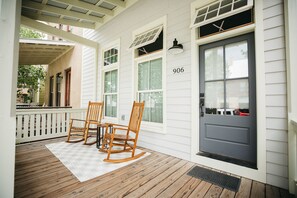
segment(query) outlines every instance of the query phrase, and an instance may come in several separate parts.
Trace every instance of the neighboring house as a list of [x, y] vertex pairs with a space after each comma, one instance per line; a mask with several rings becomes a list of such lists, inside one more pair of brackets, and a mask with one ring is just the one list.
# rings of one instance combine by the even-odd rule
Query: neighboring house
[[[79, 108], [81, 104], [81, 79], [82, 49], [81, 45], [77, 44], [72, 49], [62, 56], [53, 62], [48, 65], [48, 69], [45, 84], [45, 105], [50, 106], [70, 106], [75, 108]], [[78, 28], [72, 28], [72, 32], [78, 35], [82, 35], [82, 29]], [[60, 40], [57, 38], [49, 37], [49, 39]], [[69, 25], [65, 27], [69, 30]]]
[[[22, 16], [20, 23], [55, 34], [60, 34], [85, 45], [82, 52], [81, 90], [81, 107], [86, 107], [89, 100], [103, 100], [105, 104], [104, 116], [105, 120], [127, 124], [133, 100], [145, 100], [146, 104], [138, 145], [154, 150], [195, 162], [202, 165], [287, 189], [296, 194], [297, 174], [296, 132], [297, 124], [297, 93], [296, 89], [297, 39], [297, 2], [292, 0], [182, 0], [137, 0], [110, 1], [117, 5], [114, 13], [121, 14], [102, 26], [95, 23], [100, 15], [85, 16], [84, 20], [80, 19], [72, 23], [82, 26], [88, 18], [94, 22], [87, 25], [93, 30], [84, 30], [83, 38], [77, 38], [45, 26], [29, 18]], [[0, 64], [4, 66], [0, 74], [1, 79], [11, 87], [0, 83], [3, 93], [10, 93], [15, 89], [13, 74], [16, 70], [16, 57], [14, 57], [17, 47], [15, 37], [9, 33], [16, 32], [20, 22], [15, 7], [20, 10], [20, 3], [5, 1], [0, 10], [0, 18], [6, 13], [12, 13], [4, 20], [0, 20], [0, 26], [3, 31], [1, 39], [7, 51], [2, 50], [0, 54]], [[8, 152], [7, 156], [1, 157], [5, 178], [13, 178], [15, 126], [14, 104], [15, 98], [11, 93], [0, 103], [2, 122], [0, 130], [6, 138], [0, 145]], [[51, 71], [52, 78], [65, 80], [65, 68], [76, 66], [71, 63], [63, 63], [55, 62], [54, 65], [65, 65], [64, 69]], [[179, 53], [169, 51], [175, 38], [183, 46], [183, 50], [177, 46]], [[131, 7], [122, 13], [118, 12], [118, 7], [125, 7], [125, 3]], [[9, 190], [13, 192], [13, 179], [7, 179]], [[55, 5], [59, 10], [71, 5]], [[79, 13], [89, 15], [91, 10]], [[82, 2], [95, 5], [88, 0]], [[68, 23], [68, 19], [57, 19]], [[77, 14], [70, 14], [74, 19]], [[10, 135], [6, 131], [14, 131]], [[52, 87], [56, 86], [53, 79]], [[28, 8], [30, 3], [25, 2]], [[8, 38], [8, 43], [3, 38]]]

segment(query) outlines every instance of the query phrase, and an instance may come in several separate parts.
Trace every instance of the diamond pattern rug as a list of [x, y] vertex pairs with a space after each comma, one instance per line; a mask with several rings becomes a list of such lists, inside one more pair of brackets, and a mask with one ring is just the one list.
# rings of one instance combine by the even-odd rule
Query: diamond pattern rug
[[[147, 152], [144, 156], [137, 159], [131, 161], [120, 163], [111, 163], [102, 161], [106, 158], [107, 154], [102, 152], [99, 152], [95, 145], [83, 145], [83, 143], [74, 143], [58, 142], [60, 143], [47, 144], [46, 147], [63, 163], [80, 182], [83, 182], [96, 177], [125, 166], [130, 164], [147, 156], [151, 154]], [[113, 154], [111, 155], [112, 159], [131, 157], [131, 153], [125, 152], [123, 153]], [[143, 152], [136, 148], [136, 154]]]

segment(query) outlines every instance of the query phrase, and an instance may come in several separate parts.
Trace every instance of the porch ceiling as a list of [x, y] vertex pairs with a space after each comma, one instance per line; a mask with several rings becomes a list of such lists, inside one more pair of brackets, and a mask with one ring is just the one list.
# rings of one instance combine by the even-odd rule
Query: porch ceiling
[[99, 27], [123, 11], [131, 5], [139, 0], [22, 0], [22, 16], [36, 20], [54, 23], [80, 27], [84, 28], [95, 29]]
[[20, 39], [19, 44], [19, 65], [32, 65], [49, 64], [53, 62], [62, 56], [74, 47], [74, 43], [67, 42], [61, 41], [38, 40], [33, 39]]

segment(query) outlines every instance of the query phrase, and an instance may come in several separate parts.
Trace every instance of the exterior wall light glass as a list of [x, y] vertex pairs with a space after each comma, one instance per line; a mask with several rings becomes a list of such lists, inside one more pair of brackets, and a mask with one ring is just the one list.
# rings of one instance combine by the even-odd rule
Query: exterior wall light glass
[[168, 50], [170, 54], [175, 54], [173, 55], [181, 53], [185, 50], [183, 50], [183, 46], [182, 44], [178, 44], [178, 40], [177, 42], [176, 37], [173, 42], [173, 46], [168, 49]]

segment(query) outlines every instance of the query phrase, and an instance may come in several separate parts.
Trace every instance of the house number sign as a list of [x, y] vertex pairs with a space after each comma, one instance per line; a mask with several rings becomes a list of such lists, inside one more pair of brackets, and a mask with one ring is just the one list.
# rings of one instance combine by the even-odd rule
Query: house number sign
[[174, 74], [183, 73], [184, 72], [184, 68], [182, 67], [177, 67], [179, 68], [175, 68], [172, 70]]

